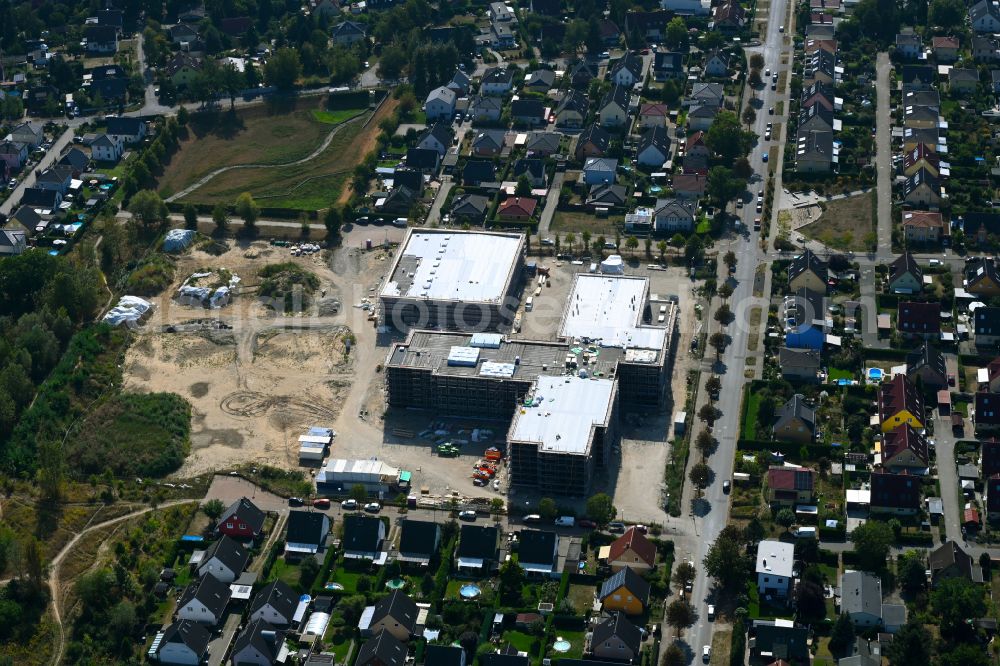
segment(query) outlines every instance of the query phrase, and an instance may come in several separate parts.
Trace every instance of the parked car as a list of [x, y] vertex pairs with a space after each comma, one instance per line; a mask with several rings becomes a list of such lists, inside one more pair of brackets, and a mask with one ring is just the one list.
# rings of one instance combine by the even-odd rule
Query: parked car
[[344, 510], [356, 510], [358, 507], [358, 500], [351, 498], [353, 499], [348, 499], [341, 502], [341, 508]]
[[598, 526], [595, 522], [589, 519], [581, 519], [577, 521], [577, 526], [588, 529], [594, 529]]
[[312, 504], [314, 508], [323, 509], [329, 509], [331, 506], [331, 500], [327, 498], [319, 498], [314, 500]]
[[298, 497], [290, 497], [288, 500], [288, 505], [292, 507], [300, 507], [304, 505], [303, 499]]
[[523, 522], [528, 523], [536, 523], [541, 521], [541, 516], [537, 514], [529, 514], [523, 517]]
[[609, 532], [616, 533], [622, 533], [625, 531], [625, 527], [624, 523], [620, 522], [610, 522], [607, 528]]
[[703, 660], [706, 664], [710, 661], [711, 655], [711, 646], [706, 644], [703, 648]]
[[463, 510], [458, 514], [459, 520], [470, 521], [475, 521], [477, 516], [476, 512], [471, 510]]
[[731, 488], [731, 481], [727, 480], [723, 482], [723, 492], [727, 494], [730, 492]]
[[711, 605], [708, 605], [708, 609], [707, 614], [708, 620], [713, 621], [715, 617], [715, 609], [714, 605], [709, 604]]
[[371, 513], [377, 513], [381, 510], [381, 505], [376, 502], [365, 504], [364, 509], [365, 511]]

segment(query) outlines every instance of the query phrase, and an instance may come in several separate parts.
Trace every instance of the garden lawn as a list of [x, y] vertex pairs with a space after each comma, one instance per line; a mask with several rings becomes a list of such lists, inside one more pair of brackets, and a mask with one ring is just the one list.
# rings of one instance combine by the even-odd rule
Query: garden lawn
[[568, 593], [568, 599], [578, 614], [583, 614], [592, 607], [596, 588], [595, 586], [571, 584]]
[[301, 572], [299, 566], [287, 563], [284, 559], [279, 557], [275, 561], [272, 567], [269, 577], [271, 581], [276, 580], [280, 580], [288, 585], [293, 589], [297, 589], [301, 576]]
[[330, 124], [340, 124], [364, 112], [367, 109], [357, 109], [331, 110], [333, 111], [313, 109], [312, 114], [314, 119], [321, 123]]
[[756, 429], [760, 402], [759, 394], [748, 391], [746, 398], [747, 402], [744, 422], [741, 436], [746, 439], [756, 439], [757, 433]]
[[851, 380], [855, 378], [853, 372], [839, 368], [831, 367], [829, 370], [829, 377], [830, 381], [835, 381], [840, 379]]
[[346, 592], [353, 594], [357, 592], [357, 581], [364, 574], [360, 572], [354, 572], [345, 570], [340, 562], [335, 567], [333, 574], [326, 582], [337, 582], [344, 586]]
[[840, 250], [865, 250], [873, 232], [874, 208], [873, 192], [858, 195], [826, 202], [824, 211], [816, 221], [799, 228], [799, 232], [808, 237]]
[[556, 652], [550, 645], [547, 653], [549, 657], [569, 658], [578, 659], [582, 659], [585, 639], [584, 630], [577, 631], [553, 628], [553, 635], [554, 640], [561, 638], [570, 642], [571, 646], [568, 652], [562, 653]]
[[[579, 247], [583, 243], [580, 234], [586, 230], [592, 234], [591, 243], [600, 235], [604, 235], [607, 240], [614, 240], [617, 223], [623, 220], [614, 217], [600, 218], [595, 215], [588, 213], [569, 211], [558, 211], [554, 213], [550, 229], [555, 232], [573, 232], [576, 236], [575, 245]], [[589, 254], [590, 248], [586, 248]]]
[[534, 636], [521, 631], [513, 630], [509, 630], [503, 633], [503, 641], [508, 642], [520, 651], [526, 652], [530, 655], [537, 655], [539, 637]]

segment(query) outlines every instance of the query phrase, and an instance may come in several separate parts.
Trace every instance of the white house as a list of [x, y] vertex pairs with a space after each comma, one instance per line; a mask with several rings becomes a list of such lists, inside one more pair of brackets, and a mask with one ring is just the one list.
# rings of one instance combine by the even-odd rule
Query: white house
[[756, 562], [757, 585], [759, 594], [783, 599], [789, 597], [794, 581], [794, 544], [772, 540], [764, 540], [759, 543]]
[[221, 581], [213, 575], [209, 574], [195, 580], [186, 587], [178, 602], [176, 613], [177, 618], [211, 626], [219, 623], [231, 598], [231, 590], [228, 584]]
[[230, 537], [223, 536], [206, 550], [201, 561], [198, 566], [198, 575], [204, 577], [210, 574], [214, 576], [224, 583], [231, 583], [243, 572], [250, 559], [250, 552], [246, 547]]
[[26, 235], [24, 231], [3, 229], [0, 229], [0, 256], [20, 255], [26, 248]]
[[146, 122], [139, 118], [123, 117], [106, 117], [106, 135], [117, 137], [124, 145], [132, 145], [140, 143], [147, 136], [147, 131]]
[[253, 599], [250, 610], [250, 621], [262, 620], [276, 626], [287, 626], [291, 624], [298, 602], [298, 597], [290, 587], [279, 579], [263, 587]]
[[626, 52], [625, 56], [618, 60], [611, 69], [610, 75], [610, 79], [613, 84], [623, 86], [630, 88], [642, 81], [643, 63], [642, 58], [630, 52]]
[[248, 624], [238, 636], [234, 644], [230, 659], [230, 663], [234, 666], [272, 666], [283, 652], [285, 633], [266, 622], [258, 620]]
[[91, 144], [91, 155], [93, 160], [100, 162], [116, 162], [120, 159], [122, 152], [122, 146], [120, 141], [106, 134], [102, 134]]
[[971, 25], [973, 30], [978, 33], [986, 33], [991, 34], [1000, 32], [1000, 7], [995, 0], [981, 0], [969, 8], [969, 16]]
[[671, 199], [658, 199], [654, 211], [653, 227], [658, 232], [681, 231], [691, 231], [694, 226], [696, 206], [696, 200]]
[[637, 150], [637, 162], [642, 165], [654, 167], [662, 167], [669, 157], [670, 151], [670, 142], [667, 127], [659, 126], [647, 129], [640, 139]]
[[171, 624], [165, 629], [157, 650], [157, 659], [161, 664], [192, 666], [198, 666], [206, 656], [211, 635], [202, 625], [185, 620], [181, 620]]
[[585, 184], [590, 185], [601, 183], [614, 183], [618, 160], [610, 158], [587, 158], [585, 162], [583, 175]]
[[450, 120], [455, 111], [456, 93], [450, 88], [442, 86], [434, 89], [428, 95], [425, 102], [425, 113], [428, 120], [436, 120], [441, 119]]
[[501, 96], [512, 90], [514, 74], [513, 69], [506, 69], [498, 67], [493, 67], [486, 71], [481, 80], [481, 93], [485, 95]]
[[601, 102], [598, 113], [600, 120], [600, 124], [604, 127], [618, 127], [624, 124], [628, 118], [629, 98], [628, 88], [616, 84]]

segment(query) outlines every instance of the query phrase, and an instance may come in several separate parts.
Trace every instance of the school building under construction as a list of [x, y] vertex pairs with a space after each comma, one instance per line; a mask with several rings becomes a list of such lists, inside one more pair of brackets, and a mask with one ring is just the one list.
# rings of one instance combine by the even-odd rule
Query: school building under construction
[[508, 447], [512, 484], [535, 486], [543, 493], [568, 495], [587, 495], [595, 470], [607, 464], [609, 450], [618, 435], [618, 412], [651, 409], [661, 404], [669, 379], [666, 372], [676, 327], [677, 305], [670, 301], [649, 302], [647, 279], [620, 276], [578, 275], [555, 341], [514, 340], [498, 333], [469, 333], [415, 330], [390, 350], [385, 366], [387, 407], [391, 409], [428, 409], [442, 415], [509, 420]]

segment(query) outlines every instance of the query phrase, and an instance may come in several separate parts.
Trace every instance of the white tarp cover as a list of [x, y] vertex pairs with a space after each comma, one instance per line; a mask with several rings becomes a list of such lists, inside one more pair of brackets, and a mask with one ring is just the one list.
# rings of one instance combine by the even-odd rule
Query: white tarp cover
[[109, 323], [113, 326], [118, 326], [124, 323], [128, 327], [135, 328], [145, 316], [154, 307], [152, 303], [136, 296], [125, 295], [119, 300], [118, 304], [114, 307], [104, 316], [103, 321]]
[[179, 252], [187, 248], [193, 240], [195, 233], [193, 230], [181, 229], [173, 229], [168, 231], [164, 239], [163, 248], [164, 252]]

